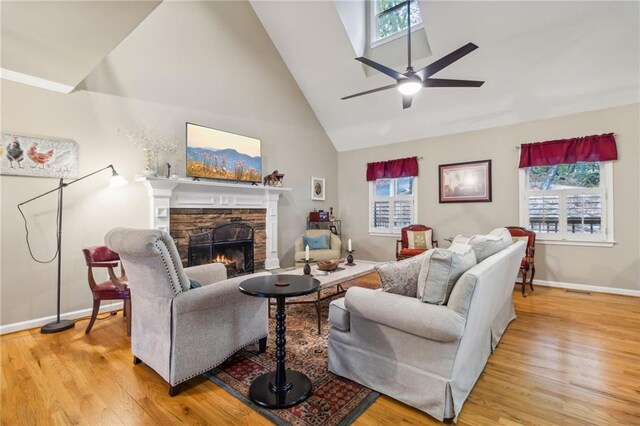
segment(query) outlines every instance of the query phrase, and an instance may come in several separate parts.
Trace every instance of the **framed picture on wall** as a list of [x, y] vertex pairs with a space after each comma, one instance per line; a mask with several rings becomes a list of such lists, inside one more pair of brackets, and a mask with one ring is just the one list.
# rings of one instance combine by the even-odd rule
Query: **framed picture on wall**
[[439, 203], [476, 202], [492, 202], [491, 173], [491, 160], [477, 161], [439, 165]]
[[0, 175], [7, 175], [52, 178], [75, 178], [78, 174], [78, 144], [72, 140], [48, 138], [43, 138], [3, 133], [1, 135], [2, 143], [0, 147]]
[[325, 178], [311, 177], [311, 199], [316, 200], [325, 201]]

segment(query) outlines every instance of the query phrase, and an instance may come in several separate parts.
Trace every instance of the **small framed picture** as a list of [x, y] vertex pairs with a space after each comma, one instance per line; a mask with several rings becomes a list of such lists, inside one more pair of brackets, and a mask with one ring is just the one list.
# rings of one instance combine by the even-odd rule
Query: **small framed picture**
[[325, 178], [311, 177], [311, 199], [316, 200], [325, 201]]
[[469, 162], [439, 165], [439, 203], [478, 202], [492, 202], [491, 173], [491, 160]]
[[337, 229], [335, 225], [330, 225], [329, 228], [332, 234], [337, 235], [338, 233], [337, 234]]

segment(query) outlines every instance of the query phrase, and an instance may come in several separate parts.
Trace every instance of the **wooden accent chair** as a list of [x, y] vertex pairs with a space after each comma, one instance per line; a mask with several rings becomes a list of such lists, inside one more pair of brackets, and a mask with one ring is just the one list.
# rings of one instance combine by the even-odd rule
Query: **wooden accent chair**
[[407, 231], [419, 232], [432, 230], [432, 239], [431, 243], [433, 248], [438, 247], [438, 241], [433, 239], [433, 232], [432, 228], [424, 225], [417, 224], [413, 224], [409, 226], [402, 228], [401, 233], [401, 239], [396, 241], [396, 259], [399, 260], [405, 259], [422, 253], [429, 248], [425, 249], [409, 248], [409, 244]]
[[535, 265], [534, 261], [535, 247], [535, 240], [536, 236], [535, 232], [522, 227], [509, 226], [507, 227], [513, 239], [527, 239], [527, 245], [525, 255], [522, 259], [520, 269], [521, 274], [522, 272], [522, 296], [526, 298], [526, 284], [528, 272], [531, 271], [531, 274], [529, 284], [531, 291], [534, 291], [532, 282], [535, 275]]
[[[82, 250], [88, 269], [88, 281], [93, 297], [93, 309], [90, 320], [85, 331], [88, 335], [94, 324], [100, 309], [101, 301], [106, 300], [124, 300], [124, 316], [126, 320], [127, 330], [127, 335], [131, 336], [131, 299], [126, 274], [118, 253], [112, 251], [105, 246], [94, 246]], [[95, 279], [93, 272], [93, 268], [108, 268], [109, 280], [103, 282], [98, 284]], [[114, 270], [120, 263], [120, 276], [116, 276]]]

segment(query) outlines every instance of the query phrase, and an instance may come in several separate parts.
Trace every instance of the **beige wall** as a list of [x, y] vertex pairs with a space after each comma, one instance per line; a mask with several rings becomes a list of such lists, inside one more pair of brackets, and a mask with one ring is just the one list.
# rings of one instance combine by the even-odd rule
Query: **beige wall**
[[[444, 238], [461, 234], [485, 233], [496, 227], [519, 224], [517, 151], [515, 147], [522, 143], [611, 132], [615, 132], [619, 151], [619, 160], [614, 163], [614, 220], [616, 245], [612, 248], [538, 245], [536, 255], [536, 278], [543, 280], [640, 290], [639, 275], [640, 258], [639, 235], [640, 231], [638, 189], [640, 183], [639, 170], [639, 106], [634, 105], [597, 111], [491, 129], [394, 144], [373, 148], [339, 153], [340, 209], [345, 237], [351, 237], [358, 257], [379, 260], [388, 260], [394, 257], [395, 237], [368, 236], [368, 185], [365, 179], [366, 163], [410, 156], [422, 156], [418, 186], [418, 222], [434, 227], [435, 237], [445, 244]], [[438, 164], [492, 159], [493, 203], [438, 204]]]
[[[337, 153], [260, 24], [248, 3], [203, 3], [163, 4], [100, 66], [99, 78], [88, 78], [85, 90], [65, 95], [4, 81], [1, 88], [2, 132], [73, 139], [80, 144], [80, 176], [112, 163], [131, 182], [127, 187], [108, 189], [109, 173], [105, 172], [66, 188], [64, 202], [62, 313], [89, 308], [92, 301], [80, 248], [102, 243], [105, 232], [114, 226], [148, 227], [148, 199], [143, 185], [132, 181], [141, 164], [140, 151], [118, 139], [118, 131], [144, 126], [154, 132], [172, 137], [180, 143], [180, 153], [168, 158], [178, 173], [184, 174], [184, 126], [187, 121], [261, 138], [263, 145], [263, 173], [276, 169], [285, 174], [285, 185], [293, 189], [280, 197], [279, 250], [282, 266], [293, 265], [293, 241], [304, 231], [306, 214], [314, 208], [338, 207]], [[38, 264], [30, 259], [25, 242], [25, 232], [16, 204], [58, 185], [55, 179], [2, 176], [0, 180], [1, 226], [1, 301], [0, 324], [5, 325], [55, 314], [56, 284], [56, 263]], [[34, 253], [39, 257], [51, 256], [55, 250], [55, 195], [26, 206]], [[310, 176], [326, 177], [326, 202], [310, 201]], [[168, 18], [191, 23], [181, 27], [180, 36], [191, 40], [188, 44], [164, 40], [176, 32], [165, 31]], [[212, 14], [227, 24], [210, 26], [204, 14]], [[158, 54], [151, 43], [159, 43], [165, 48]], [[161, 61], [167, 61], [160, 74], [154, 73]], [[170, 62], [172, 55], [181, 55], [179, 63]], [[211, 61], [217, 61], [217, 67], [208, 66]]]

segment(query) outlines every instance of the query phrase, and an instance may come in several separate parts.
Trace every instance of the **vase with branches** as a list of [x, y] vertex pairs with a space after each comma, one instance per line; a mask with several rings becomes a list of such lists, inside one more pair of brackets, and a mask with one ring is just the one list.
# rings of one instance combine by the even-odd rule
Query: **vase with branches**
[[157, 161], [159, 152], [174, 153], [178, 150], [178, 143], [170, 138], [149, 133], [144, 127], [127, 131], [119, 131], [120, 137], [127, 142], [141, 149], [142, 153], [142, 165], [143, 169], [142, 174], [147, 177], [152, 177], [157, 176]]

